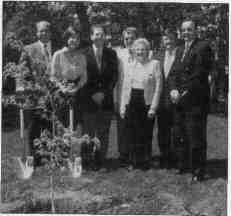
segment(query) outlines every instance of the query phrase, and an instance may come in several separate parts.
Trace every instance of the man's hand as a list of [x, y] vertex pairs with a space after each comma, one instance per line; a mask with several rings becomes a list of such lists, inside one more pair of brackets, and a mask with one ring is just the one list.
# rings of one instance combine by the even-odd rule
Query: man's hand
[[153, 119], [156, 113], [154, 109], [150, 108], [150, 110], [148, 112], [148, 117], [149, 119]]
[[120, 116], [123, 120], [125, 117], [125, 111], [121, 111], [123, 112], [120, 112]]
[[101, 105], [102, 105], [103, 100], [105, 96], [103, 92], [98, 92], [94, 94], [93, 93], [92, 98], [93, 100], [96, 104]]
[[170, 92], [170, 96], [172, 103], [177, 104], [179, 102], [180, 98], [180, 94], [178, 90], [175, 89]]
[[213, 83], [212, 82], [212, 76], [210, 75], [209, 74], [208, 79], [209, 84]]

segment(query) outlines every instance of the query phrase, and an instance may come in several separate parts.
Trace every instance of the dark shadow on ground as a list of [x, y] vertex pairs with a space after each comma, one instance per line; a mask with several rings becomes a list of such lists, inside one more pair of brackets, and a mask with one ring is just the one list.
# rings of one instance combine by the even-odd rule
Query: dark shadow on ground
[[207, 172], [209, 176], [209, 178], [214, 179], [219, 178], [223, 178], [227, 179], [228, 169], [228, 159], [212, 159], [207, 161]]
[[[207, 163], [206, 168], [208, 176], [209, 179], [213, 179], [222, 178], [227, 179], [228, 171], [228, 160], [226, 159], [210, 159], [212, 160], [208, 160]], [[104, 167], [108, 170], [115, 170], [120, 168], [120, 163], [118, 159], [114, 158], [112, 159], [107, 159]], [[156, 156], [152, 158], [152, 166], [149, 168], [154, 169], [159, 169], [159, 157], [156, 157]]]

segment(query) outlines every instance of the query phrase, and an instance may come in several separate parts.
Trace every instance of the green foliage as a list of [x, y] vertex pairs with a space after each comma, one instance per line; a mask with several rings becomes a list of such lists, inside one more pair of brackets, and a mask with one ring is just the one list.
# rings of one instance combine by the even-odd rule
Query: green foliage
[[[107, 28], [107, 33], [112, 35], [113, 39], [118, 41], [121, 33], [124, 28], [128, 26], [136, 26], [140, 31], [141, 35], [145, 35], [149, 40], [153, 40], [159, 43], [158, 40], [164, 28], [171, 26], [178, 29], [183, 19], [187, 17], [193, 17], [198, 21], [199, 25], [204, 27], [204, 31], [208, 31], [208, 26], [213, 26], [212, 35], [219, 35], [222, 39], [228, 43], [228, 4], [201, 4], [167, 3], [124, 3], [126, 2], [111, 3], [101, 2], [103, 3], [87, 2], [66, 2], [3, 2], [3, 23], [4, 33], [11, 31], [14, 31], [19, 38], [26, 44], [35, 40], [35, 22], [44, 19], [50, 21], [53, 29], [54, 41], [62, 47], [62, 34], [67, 26], [73, 23], [73, 15], [77, 13], [80, 19], [83, 38], [88, 40], [89, 36], [89, 23], [99, 23], [104, 24]], [[205, 37], [211, 37], [211, 33]], [[155, 42], [154, 46], [159, 46]]]
[[78, 13], [83, 14], [80, 11], [84, 10], [84, 4], [80, 2], [78, 4], [71, 2], [12, 2], [14, 3], [8, 2], [3, 2], [3, 18], [4, 16], [3, 23], [4, 33], [11, 31], [15, 32], [18, 38], [20, 38], [24, 44], [28, 44], [36, 40], [36, 34], [35, 23], [42, 20], [46, 20], [50, 22], [52, 27], [53, 39], [59, 46], [62, 41], [62, 35], [67, 26], [71, 24], [73, 20], [73, 14]]
[[68, 140], [67, 136], [64, 140], [63, 136], [65, 136], [65, 134], [62, 136], [58, 136], [52, 137], [52, 135], [49, 131], [45, 130], [41, 133], [41, 134], [40, 138], [34, 140], [35, 155], [36, 158], [40, 158], [43, 165], [50, 171], [54, 170], [63, 166], [64, 166], [66, 159], [69, 158], [70, 154], [71, 143], [69, 138]]

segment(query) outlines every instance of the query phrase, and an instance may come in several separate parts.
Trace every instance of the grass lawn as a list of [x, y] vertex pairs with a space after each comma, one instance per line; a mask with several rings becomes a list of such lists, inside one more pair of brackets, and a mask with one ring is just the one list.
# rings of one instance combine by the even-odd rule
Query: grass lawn
[[[102, 170], [98, 172], [84, 172], [81, 178], [74, 179], [69, 176], [66, 170], [57, 174], [55, 180], [55, 205], [57, 213], [68, 213], [109, 214], [158, 214], [164, 215], [168, 214], [187, 215], [197, 215], [222, 216], [227, 215], [226, 210], [227, 170], [228, 146], [228, 119], [216, 116], [209, 116], [208, 123], [208, 173], [212, 177], [201, 183], [191, 184], [191, 177], [189, 174], [181, 175], [176, 175], [175, 170], [153, 169], [146, 171], [135, 170], [130, 172], [123, 168], [119, 168], [106, 171]], [[23, 151], [22, 143], [19, 138], [19, 131], [2, 132], [2, 153], [1, 157], [2, 165], [2, 199], [3, 201], [0, 206], [0, 212], [29, 213], [50, 213], [49, 192], [49, 181], [48, 177], [42, 168], [37, 169], [30, 180], [24, 181], [18, 179], [16, 173], [16, 164], [12, 156], [21, 156]], [[115, 126], [116, 122], [112, 122], [111, 139], [108, 154], [109, 158], [116, 158], [118, 154], [117, 150]], [[153, 155], [159, 154], [156, 141], [156, 129], [154, 133], [153, 150]]]

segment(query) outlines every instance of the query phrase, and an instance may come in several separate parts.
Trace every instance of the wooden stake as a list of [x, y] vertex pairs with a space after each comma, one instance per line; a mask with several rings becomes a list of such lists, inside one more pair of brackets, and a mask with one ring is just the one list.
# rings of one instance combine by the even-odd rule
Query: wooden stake
[[73, 106], [70, 106], [69, 115], [69, 122], [70, 126], [69, 124], [70, 130], [72, 133], [74, 130], [74, 113]]
[[20, 138], [23, 139], [24, 137], [24, 115], [23, 108], [20, 108]]
[[53, 177], [53, 172], [50, 177], [50, 187], [51, 191], [50, 191], [51, 205], [51, 210], [52, 214], [55, 214], [55, 210], [54, 197], [54, 192]]

